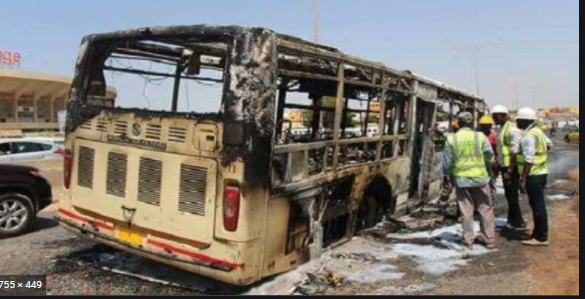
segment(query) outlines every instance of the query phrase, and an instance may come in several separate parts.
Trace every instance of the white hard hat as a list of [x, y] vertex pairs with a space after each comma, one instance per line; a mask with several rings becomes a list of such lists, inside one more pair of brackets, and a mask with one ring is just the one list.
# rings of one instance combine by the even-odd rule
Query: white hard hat
[[491, 113], [494, 114], [509, 114], [508, 108], [502, 105], [497, 105], [492, 109]]
[[517, 120], [537, 120], [538, 118], [536, 111], [531, 108], [526, 108], [528, 107], [519, 109], [518, 113], [516, 117]]

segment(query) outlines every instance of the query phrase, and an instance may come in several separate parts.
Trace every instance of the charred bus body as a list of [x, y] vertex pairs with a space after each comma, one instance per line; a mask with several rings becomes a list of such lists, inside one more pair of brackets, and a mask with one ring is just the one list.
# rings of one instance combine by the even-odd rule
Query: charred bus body
[[[320, 255], [322, 249], [348, 240], [358, 230], [372, 226], [384, 216], [405, 214], [428, 198], [438, 197], [440, 190], [440, 145], [428, 138], [428, 131], [441, 111], [451, 115], [463, 109], [473, 111], [478, 118], [485, 109], [481, 98], [409, 72], [395, 70], [381, 64], [349, 56], [336, 49], [308, 42], [265, 29], [233, 26], [201, 26], [153, 27], [88, 36], [83, 39], [68, 104], [64, 167], [64, 191], [57, 218], [63, 227], [113, 247], [236, 285], [249, 285], [265, 277], [286, 271]], [[171, 92], [158, 98], [171, 99], [165, 109], [108, 107], [99, 104], [109, 83], [106, 75], [108, 71], [144, 76], [155, 76], [172, 80]], [[179, 98], [181, 84], [190, 81], [217, 83], [221, 88], [220, 108], [214, 113], [181, 112]], [[290, 125], [284, 118], [285, 109], [305, 109], [309, 128], [305, 138], [290, 138]], [[349, 113], [376, 119], [378, 136], [368, 137], [368, 124], [360, 125], [361, 134], [347, 134]], [[109, 62], [121, 59], [147, 61], [148, 65], [142, 68]], [[148, 64], [165, 64], [171, 71], [153, 71]]]

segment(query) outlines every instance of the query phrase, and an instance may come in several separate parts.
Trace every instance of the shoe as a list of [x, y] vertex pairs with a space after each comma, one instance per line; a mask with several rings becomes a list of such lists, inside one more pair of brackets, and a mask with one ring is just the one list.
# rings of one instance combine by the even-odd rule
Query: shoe
[[484, 245], [487, 249], [492, 250], [497, 248], [496, 244], [490, 243], [492, 244], [486, 244]]
[[482, 245], [488, 249], [495, 249], [497, 247], [495, 243], [487, 242], [481, 237], [477, 237], [479, 238], [476, 238], [476, 243]]
[[506, 228], [507, 230], [520, 231], [526, 231], [528, 230], [526, 226], [527, 225], [518, 226], [518, 227], [510, 225], [511, 224], [507, 224]]
[[546, 241], [542, 242], [535, 239], [533, 239], [526, 241], [522, 242], [523, 245], [530, 246], [549, 246], [549, 241]]

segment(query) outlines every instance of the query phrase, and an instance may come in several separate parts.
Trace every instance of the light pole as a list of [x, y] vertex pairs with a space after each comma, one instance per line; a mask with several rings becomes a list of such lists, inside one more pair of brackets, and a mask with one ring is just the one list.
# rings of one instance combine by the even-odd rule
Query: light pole
[[534, 85], [530, 87], [531, 93], [531, 102], [533, 109], [537, 109], [535, 101], [536, 99], [536, 93], [538, 86], [536, 85]]
[[313, 27], [314, 41], [315, 43], [319, 43], [320, 42], [319, 17], [318, 4], [318, 0], [313, 0]]
[[477, 46], [455, 46], [454, 45], [453, 50], [458, 51], [465, 50], [471, 52], [473, 56], [474, 68], [475, 75], [476, 95], [480, 95], [479, 71], [479, 56], [484, 49], [491, 46], [497, 46], [501, 43], [498, 41], [493, 41], [493, 42]]

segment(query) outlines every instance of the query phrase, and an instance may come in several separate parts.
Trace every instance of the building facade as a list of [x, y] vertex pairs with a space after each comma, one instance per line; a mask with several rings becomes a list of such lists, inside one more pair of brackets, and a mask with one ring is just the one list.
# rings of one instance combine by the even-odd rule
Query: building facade
[[[65, 109], [69, 91], [72, 79], [67, 77], [36, 73], [26, 72], [15, 69], [0, 69], [0, 136], [13, 135], [17, 135], [21, 133], [47, 131], [55, 132], [59, 131], [59, 112]], [[115, 90], [111, 89], [107, 93], [107, 101], [113, 103], [116, 96]]]

